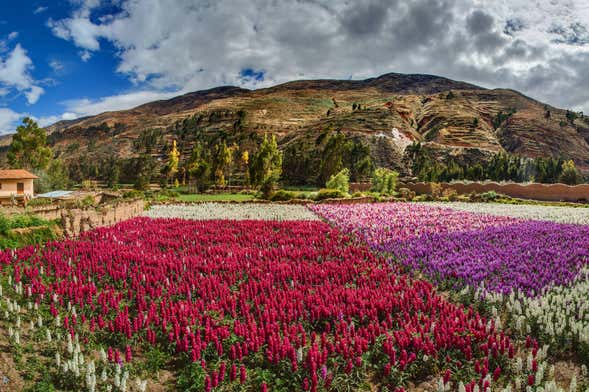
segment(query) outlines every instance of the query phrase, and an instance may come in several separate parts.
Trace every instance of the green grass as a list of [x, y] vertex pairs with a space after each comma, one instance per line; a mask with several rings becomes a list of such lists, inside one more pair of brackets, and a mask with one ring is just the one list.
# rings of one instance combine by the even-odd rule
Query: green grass
[[222, 193], [220, 194], [182, 194], [176, 198], [180, 201], [188, 202], [209, 201], [213, 202], [216, 201], [249, 201], [254, 199], [254, 195], [244, 194], [240, 194]]

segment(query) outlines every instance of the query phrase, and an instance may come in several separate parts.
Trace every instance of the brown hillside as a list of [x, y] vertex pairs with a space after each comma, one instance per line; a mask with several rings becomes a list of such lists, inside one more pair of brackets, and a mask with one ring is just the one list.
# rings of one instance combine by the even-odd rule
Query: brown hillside
[[[557, 156], [574, 159], [583, 170], [589, 170], [589, 119], [585, 117], [570, 121], [566, 118], [566, 111], [545, 105], [514, 91], [502, 89], [488, 90], [466, 83], [429, 75], [388, 74], [379, 77], [360, 81], [332, 80], [308, 80], [291, 82], [265, 89], [247, 90], [235, 87], [222, 87], [187, 94], [169, 100], [152, 102], [130, 110], [105, 113], [72, 121], [62, 121], [49, 127], [50, 141], [55, 151], [67, 159], [74, 159], [90, 150], [90, 155], [105, 148], [113, 148], [121, 158], [132, 155], [132, 143], [144, 129], [163, 128], [166, 142], [180, 138], [174, 130], [176, 122], [193, 117], [198, 130], [214, 136], [218, 134], [232, 135], [237, 143], [247, 143], [248, 135], [270, 133], [277, 135], [280, 145], [313, 140], [322, 132], [339, 130], [351, 137], [358, 137], [370, 146], [371, 154], [377, 165], [392, 166], [407, 173], [407, 163], [403, 158], [404, 147], [414, 141], [420, 141], [435, 148], [441, 155], [463, 156], [465, 164], [479, 160], [493, 152], [506, 151], [528, 157]], [[188, 133], [177, 142], [185, 157], [191, 149], [193, 140]], [[359, 110], [353, 110], [354, 103], [362, 106]]]

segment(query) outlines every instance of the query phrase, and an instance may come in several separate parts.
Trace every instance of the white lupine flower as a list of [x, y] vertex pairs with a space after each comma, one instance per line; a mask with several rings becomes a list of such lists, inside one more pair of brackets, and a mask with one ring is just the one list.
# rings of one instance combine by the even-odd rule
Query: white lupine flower
[[20, 345], [20, 335], [18, 331], [17, 330], [14, 334], [14, 342], [16, 345]]
[[569, 388], [569, 392], [577, 392], [577, 380], [575, 375], [574, 375], [570, 383]]
[[56, 366], [59, 368], [61, 364], [61, 357], [59, 352], [56, 352], [55, 354], [55, 358]]
[[102, 362], [107, 362], [107, 355], [104, 349], [105, 348], [101, 348], [99, 353], [100, 355], [100, 359], [101, 357]]
[[552, 206], [522, 205], [510, 205], [490, 203], [473, 203], [455, 202], [449, 203], [439, 202], [425, 203], [426, 204], [468, 212], [502, 216], [507, 216], [529, 220], [541, 220], [558, 222], [562, 223], [585, 224], [589, 224], [589, 210], [584, 208]]
[[104, 369], [103, 367], [102, 373], [101, 371], [101, 376], [100, 378], [102, 382], [106, 382], [108, 378], [107, 372], [105, 367]]
[[459, 384], [458, 388], [458, 392], [466, 392], [466, 389], [464, 383], [461, 381]]
[[38, 315], [37, 322], [37, 326], [40, 328], [44, 327], [43, 326], [43, 320], [41, 316], [42, 315]]
[[241, 220], [248, 219], [275, 220], [281, 221], [290, 220], [319, 220], [318, 216], [304, 206], [300, 205], [253, 204], [249, 203], [237, 204], [211, 203], [201, 203], [194, 205], [158, 205], [145, 212], [144, 215], [153, 218], [178, 218], [198, 220], [219, 219]]

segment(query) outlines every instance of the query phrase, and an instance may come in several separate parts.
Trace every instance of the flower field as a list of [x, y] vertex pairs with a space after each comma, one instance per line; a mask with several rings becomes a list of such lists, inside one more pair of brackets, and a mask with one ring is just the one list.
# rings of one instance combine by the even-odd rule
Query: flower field
[[[477, 214], [408, 203], [389, 203], [373, 205], [315, 205], [311, 208], [336, 225], [325, 224], [311, 210], [297, 206], [241, 204], [204, 204], [192, 206], [157, 206], [142, 217], [82, 234], [79, 238], [0, 253], [0, 318], [11, 354], [37, 385], [50, 385], [59, 390], [106, 391], [180, 390], [185, 391], [404, 391], [416, 390], [463, 391], [537, 391], [582, 390], [587, 384], [586, 368], [578, 367], [570, 378], [559, 377], [550, 356], [558, 344], [583, 360], [586, 356], [589, 309], [586, 300], [588, 283], [586, 227]], [[440, 295], [438, 286], [455, 290], [456, 295]], [[411, 270], [419, 269], [430, 281], [414, 277]]]
[[[391, 257], [394, 265], [400, 265], [410, 271], [420, 271], [442, 288], [450, 289], [469, 303], [475, 302], [493, 304], [493, 314], [499, 314], [502, 322], [521, 335], [532, 334], [542, 343], [551, 345], [550, 352], [559, 355], [574, 355], [582, 365], [589, 363], [589, 314], [587, 301], [589, 297], [587, 267], [589, 263], [589, 226], [530, 220], [468, 212], [444, 207], [449, 204], [434, 205], [399, 203], [389, 203], [384, 205], [367, 204], [346, 206], [324, 205], [313, 206], [312, 209], [346, 232], [358, 234], [373, 249]], [[513, 214], [523, 219], [526, 214]]]
[[589, 224], [589, 208], [533, 205], [516, 205], [487, 203], [445, 202], [429, 202], [423, 204], [444, 208], [450, 208], [456, 210], [488, 215], [505, 216], [529, 220], [541, 220], [552, 221], [561, 223], [582, 224], [586, 225]]
[[254, 204], [256, 203], [239, 203], [235, 204], [227, 203], [201, 203], [199, 204], [177, 205], [155, 205], [150, 210], [146, 211], [145, 216], [152, 218], [178, 218], [196, 220], [227, 219], [230, 220], [276, 220], [280, 221], [291, 220], [318, 220], [317, 216], [304, 206], [300, 205]]

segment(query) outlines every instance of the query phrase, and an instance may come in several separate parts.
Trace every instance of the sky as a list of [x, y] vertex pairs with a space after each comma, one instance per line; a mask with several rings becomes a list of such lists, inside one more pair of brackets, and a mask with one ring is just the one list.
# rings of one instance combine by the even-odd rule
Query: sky
[[511, 88], [558, 107], [589, 112], [589, 0], [193, 0], [5, 0], [0, 3], [0, 134], [11, 133], [24, 116], [34, 117], [43, 127], [60, 120], [97, 114], [105, 111], [128, 109], [147, 102], [222, 85], [233, 85], [252, 89], [266, 87], [291, 80], [320, 78], [363, 79], [391, 72], [433, 74], [473, 83], [490, 88]]

